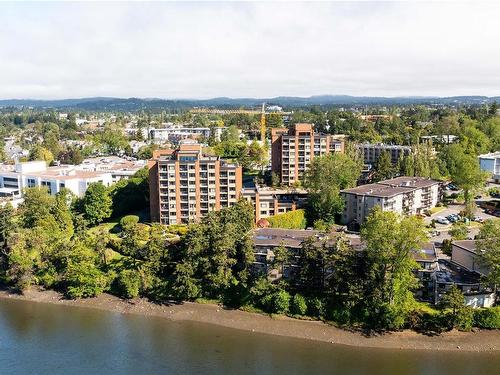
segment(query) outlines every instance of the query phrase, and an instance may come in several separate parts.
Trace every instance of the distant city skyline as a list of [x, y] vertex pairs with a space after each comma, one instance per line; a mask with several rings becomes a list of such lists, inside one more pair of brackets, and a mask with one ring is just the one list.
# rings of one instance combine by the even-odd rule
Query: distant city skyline
[[325, 95], [382, 96], [386, 97], [411, 96], [500, 95], [500, 26], [500, 4], [493, 2], [446, 2], [434, 3], [412, 2], [372, 3], [368, 2], [300, 3], [168, 3], [0, 3], [0, 99], [57, 99], [105, 96], [177, 99], [204, 99], [224, 96], [233, 98]]

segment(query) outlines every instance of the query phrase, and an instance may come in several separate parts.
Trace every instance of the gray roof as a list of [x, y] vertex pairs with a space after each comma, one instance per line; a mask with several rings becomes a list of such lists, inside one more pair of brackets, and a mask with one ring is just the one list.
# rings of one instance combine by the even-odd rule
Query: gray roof
[[386, 180], [371, 184], [363, 185], [356, 187], [342, 190], [341, 193], [373, 196], [380, 197], [391, 197], [400, 194], [413, 191], [420, 188], [430, 187], [440, 183], [440, 181], [430, 179], [421, 177], [414, 177], [403, 176], [387, 180]]
[[439, 283], [452, 283], [460, 285], [471, 285], [480, 284], [481, 281], [481, 277], [478, 273], [470, 271], [462, 267], [455, 263], [443, 259], [439, 259], [439, 270], [436, 274], [436, 281]]
[[454, 245], [471, 252], [476, 253], [477, 251], [476, 245], [476, 241], [474, 240], [457, 240], [452, 242], [452, 245]]
[[253, 239], [256, 246], [279, 246], [282, 242], [287, 247], [300, 248], [303, 241], [312, 236], [318, 237], [321, 233], [320, 231], [312, 230], [295, 230], [289, 229], [267, 228], [259, 228], [254, 231]]
[[414, 251], [412, 255], [416, 262], [417, 261], [426, 262], [433, 261], [437, 261], [437, 256], [434, 244], [430, 242], [423, 244], [420, 249]]

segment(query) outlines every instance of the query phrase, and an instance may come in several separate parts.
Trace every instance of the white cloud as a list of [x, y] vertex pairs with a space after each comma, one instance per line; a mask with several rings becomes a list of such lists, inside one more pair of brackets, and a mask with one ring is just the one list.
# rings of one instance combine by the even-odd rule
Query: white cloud
[[0, 98], [54, 98], [96, 96], [182, 97], [253, 96], [340, 94], [365, 95], [460, 95], [465, 94], [500, 95], [500, 4], [493, 3], [293, 3], [38, 3], [0, 4]]

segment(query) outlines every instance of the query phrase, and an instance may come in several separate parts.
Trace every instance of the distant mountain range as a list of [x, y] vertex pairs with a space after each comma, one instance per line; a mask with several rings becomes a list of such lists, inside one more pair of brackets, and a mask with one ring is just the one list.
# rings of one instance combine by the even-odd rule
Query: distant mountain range
[[249, 108], [259, 108], [264, 101], [267, 105], [278, 105], [287, 109], [312, 106], [336, 106], [393, 105], [427, 104], [434, 105], [477, 105], [495, 102], [500, 102], [500, 96], [491, 97], [483, 96], [424, 97], [364, 97], [341, 95], [321, 95], [323, 96], [299, 97], [291, 97], [283, 96], [271, 98], [235, 98], [221, 97], [209, 99], [170, 99], [148, 98], [130, 98], [96, 97], [76, 99], [44, 100], [22, 99], [14, 99], [0, 100], [0, 107], [7, 107], [11, 106], [20, 107], [46, 108], [97, 111], [127, 111], [172, 109], [183, 109], [197, 107], [238, 108], [242, 107]]

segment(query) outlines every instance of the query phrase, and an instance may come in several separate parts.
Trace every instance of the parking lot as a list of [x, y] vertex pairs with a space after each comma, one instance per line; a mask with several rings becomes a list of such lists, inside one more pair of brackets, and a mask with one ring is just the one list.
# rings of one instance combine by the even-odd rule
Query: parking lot
[[[460, 204], [452, 204], [445, 208], [441, 211], [430, 216], [425, 218], [424, 221], [429, 225], [434, 218], [434, 220], [438, 217], [446, 217], [452, 214], [458, 214], [464, 210], [464, 205]], [[437, 242], [442, 242], [443, 239], [447, 239], [451, 238], [448, 232], [452, 227], [452, 223], [448, 224], [440, 224], [436, 222], [435, 224], [436, 226], [435, 230], [441, 233], [437, 236], [432, 237], [432, 241]], [[484, 220], [493, 219], [499, 219], [492, 215], [487, 214], [479, 207], [477, 205], [474, 214], [480, 217]], [[481, 225], [473, 222], [470, 228], [469, 227], [468, 238], [473, 239], [479, 232]], [[476, 200], [477, 203], [482, 200]]]

